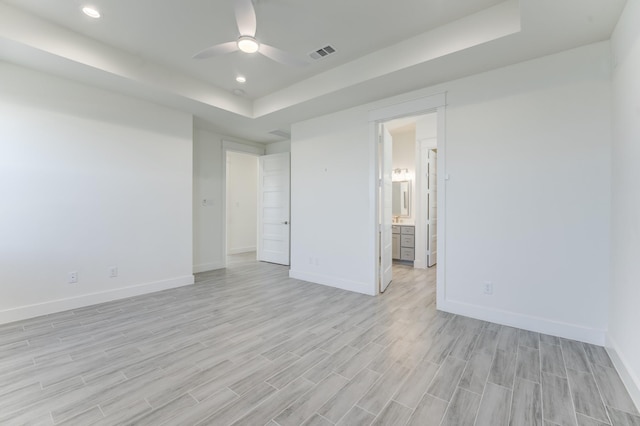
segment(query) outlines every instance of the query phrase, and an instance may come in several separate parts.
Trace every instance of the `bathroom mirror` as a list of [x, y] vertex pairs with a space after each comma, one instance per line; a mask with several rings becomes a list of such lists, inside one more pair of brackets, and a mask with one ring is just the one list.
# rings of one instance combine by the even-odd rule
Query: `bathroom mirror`
[[396, 181], [392, 182], [392, 215], [402, 217], [410, 217], [410, 194], [411, 182], [407, 180], [408, 181]]

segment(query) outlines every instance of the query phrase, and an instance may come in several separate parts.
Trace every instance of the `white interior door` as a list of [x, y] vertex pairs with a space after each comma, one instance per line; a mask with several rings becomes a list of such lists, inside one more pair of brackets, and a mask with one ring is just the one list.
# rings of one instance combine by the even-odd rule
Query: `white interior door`
[[285, 153], [259, 156], [258, 189], [258, 227], [257, 256], [258, 260], [285, 265], [289, 265], [290, 261], [290, 153]]
[[428, 220], [427, 235], [427, 266], [430, 267], [434, 266], [437, 262], [437, 151], [431, 148], [428, 152], [427, 207]]
[[380, 220], [380, 291], [384, 292], [392, 280], [392, 251], [393, 247], [392, 240], [392, 137], [388, 130], [381, 124], [381, 163], [380, 161], [381, 170], [380, 201], [381, 199]]

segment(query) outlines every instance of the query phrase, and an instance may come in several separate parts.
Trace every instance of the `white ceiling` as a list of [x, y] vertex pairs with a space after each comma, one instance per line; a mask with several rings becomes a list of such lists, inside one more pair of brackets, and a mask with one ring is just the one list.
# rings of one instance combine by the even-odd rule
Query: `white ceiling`
[[[233, 0], [95, 0], [88, 2], [102, 12], [102, 18], [93, 21], [79, 11], [87, 2], [80, 0], [5, 0], [0, 2], [0, 59], [20, 64], [155, 101], [193, 113], [201, 125], [231, 136], [262, 142], [277, 140], [269, 131], [276, 129], [288, 131], [292, 122], [460, 77], [609, 38], [625, 0], [325, 0], [254, 0], [258, 22], [257, 39], [305, 58], [309, 52], [329, 44], [336, 48], [336, 53], [302, 68], [281, 65], [262, 56], [237, 52], [205, 60], [193, 60], [192, 55], [209, 46], [236, 39], [238, 35], [233, 10]], [[247, 76], [247, 83], [240, 85], [233, 80], [238, 73]], [[238, 86], [247, 93], [243, 98], [230, 93]]]
[[[4, 2], [109, 45], [141, 57], [148, 61], [166, 66], [213, 85], [229, 90], [237, 86], [246, 91], [248, 98], [254, 99], [268, 94], [323, 71], [498, 3], [503, 0], [442, 1], [406, 0], [399, 2], [384, 0], [259, 0], [255, 2], [258, 25], [257, 39], [305, 58], [308, 53], [330, 44], [339, 52], [306, 68], [286, 67], [259, 55], [249, 55], [238, 52], [205, 60], [193, 60], [192, 56], [201, 50], [215, 44], [234, 40], [238, 37], [232, 0], [184, 0], [180, 1], [136, 0], [96, 0], [91, 3], [99, 7], [103, 18], [94, 21], [80, 13], [84, 0], [45, 1], [41, 0], [5, 0]], [[239, 73], [245, 75], [249, 81], [241, 86], [235, 83], [235, 76]]]

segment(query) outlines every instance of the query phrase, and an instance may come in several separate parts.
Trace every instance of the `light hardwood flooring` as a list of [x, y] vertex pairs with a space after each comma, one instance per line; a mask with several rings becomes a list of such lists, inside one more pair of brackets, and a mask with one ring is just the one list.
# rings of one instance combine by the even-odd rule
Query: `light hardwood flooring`
[[235, 256], [227, 269], [199, 274], [195, 285], [0, 326], [0, 425], [125, 425], [337, 425], [590, 425], [640, 425], [640, 417], [603, 348], [440, 312], [435, 310], [435, 270], [417, 270], [404, 266], [394, 266], [394, 281], [384, 296], [371, 297], [290, 279], [286, 267], [252, 261], [248, 256]]

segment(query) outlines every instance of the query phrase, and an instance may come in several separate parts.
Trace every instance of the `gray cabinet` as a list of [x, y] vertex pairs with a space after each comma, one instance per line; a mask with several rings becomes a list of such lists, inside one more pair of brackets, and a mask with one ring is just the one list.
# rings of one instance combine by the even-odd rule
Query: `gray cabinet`
[[400, 235], [399, 233], [395, 233], [393, 234], [392, 235], [392, 258], [395, 259], [399, 259], [401, 254], [401, 240]]
[[415, 227], [411, 225], [392, 225], [392, 257], [396, 259], [413, 262], [415, 258]]

